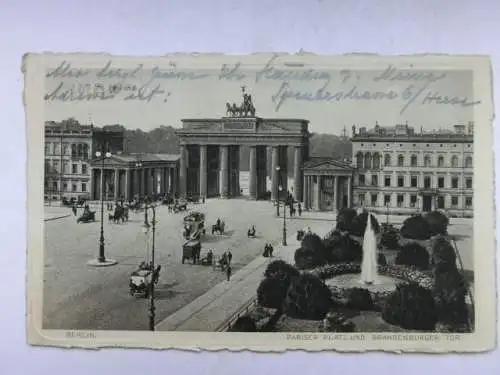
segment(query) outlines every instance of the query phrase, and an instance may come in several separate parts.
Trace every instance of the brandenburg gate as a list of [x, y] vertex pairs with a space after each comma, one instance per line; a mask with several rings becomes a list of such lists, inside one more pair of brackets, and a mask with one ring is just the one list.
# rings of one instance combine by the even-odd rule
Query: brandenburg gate
[[[182, 119], [182, 128], [177, 131], [180, 144], [179, 175], [179, 196], [189, 195], [203, 197], [213, 197], [232, 198], [240, 195], [240, 147], [249, 147], [249, 198], [254, 199], [263, 199], [267, 194], [266, 183], [269, 171], [271, 180], [271, 200], [278, 200], [280, 184], [284, 191], [291, 190], [296, 200], [302, 201], [303, 184], [302, 163], [309, 158], [309, 133], [307, 120], [283, 118], [265, 119], [256, 116], [251, 96], [243, 91], [243, 102], [240, 107], [226, 103], [227, 117], [218, 118]], [[293, 150], [293, 169], [294, 185], [292, 189], [287, 187], [288, 173], [288, 150], [291, 146]], [[268, 168], [268, 158], [272, 165]]]

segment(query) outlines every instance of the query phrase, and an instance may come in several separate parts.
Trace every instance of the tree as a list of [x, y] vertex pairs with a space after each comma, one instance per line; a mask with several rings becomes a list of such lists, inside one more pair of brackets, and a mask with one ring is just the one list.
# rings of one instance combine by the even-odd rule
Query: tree
[[323, 319], [332, 305], [331, 292], [326, 284], [317, 277], [311, 274], [303, 273], [298, 278], [294, 278], [290, 284], [284, 303], [285, 311], [287, 315], [293, 318], [306, 319]]
[[429, 254], [427, 250], [422, 246], [416, 243], [409, 243], [404, 246], [401, 249], [398, 253], [395, 260], [395, 264], [400, 265], [412, 266], [417, 268], [421, 270], [427, 270], [429, 267]]
[[447, 216], [443, 213], [439, 211], [433, 211], [428, 213], [424, 217], [427, 222], [428, 222], [431, 235], [447, 235], [447, 228], [449, 224], [449, 220]]
[[425, 240], [431, 238], [431, 231], [428, 222], [420, 215], [415, 215], [406, 219], [403, 223], [403, 225], [400, 231], [401, 235], [406, 238], [410, 239], [419, 240]]

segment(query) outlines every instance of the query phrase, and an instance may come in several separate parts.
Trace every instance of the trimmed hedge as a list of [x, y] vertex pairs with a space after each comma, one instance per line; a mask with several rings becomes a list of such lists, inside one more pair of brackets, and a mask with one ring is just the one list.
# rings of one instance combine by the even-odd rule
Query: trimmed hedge
[[285, 299], [287, 291], [292, 280], [300, 276], [300, 272], [291, 265], [282, 260], [275, 260], [268, 265], [264, 273], [265, 278], [261, 282], [257, 290], [258, 301], [261, 306], [271, 308], [281, 309], [284, 298]]
[[395, 291], [391, 293], [385, 302], [382, 308], [382, 316], [384, 320], [391, 324], [399, 326], [405, 329], [414, 330], [433, 331], [438, 320], [434, 300], [430, 291], [414, 283], [403, 285], [398, 285]]
[[445, 238], [441, 236], [438, 236], [432, 239], [432, 250], [431, 263], [434, 270], [442, 270], [440, 271], [449, 270], [456, 270], [457, 268], [456, 260], [457, 256], [454, 248], [449, 241]]
[[406, 238], [410, 239], [419, 240], [425, 240], [431, 238], [431, 230], [428, 222], [420, 215], [415, 215], [406, 219], [403, 223], [403, 225], [400, 231], [401, 235]]
[[325, 283], [314, 275], [305, 273], [292, 280], [288, 289], [284, 304], [284, 310], [287, 316], [300, 319], [323, 319], [332, 306], [331, 292]]
[[358, 242], [354, 240], [348, 235], [340, 235], [334, 236], [324, 240], [324, 245], [328, 262], [332, 263], [351, 262], [361, 261], [363, 252], [362, 245]]
[[449, 220], [447, 216], [443, 213], [439, 211], [432, 211], [425, 214], [424, 219], [428, 222], [431, 235], [447, 235], [447, 229], [449, 224]]
[[315, 267], [319, 265], [325, 264], [328, 258], [327, 253], [324, 246], [323, 241], [318, 235], [311, 233], [307, 233], [303, 238], [301, 242], [301, 248], [296, 250], [294, 256], [295, 266], [300, 269], [306, 269]]
[[400, 250], [396, 257], [395, 262], [396, 265], [403, 265], [416, 267], [417, 269], [424, 270], [429, 270], [429, 254], [427, 250], [422, 246], [416, 243], [409, 243], [404, 246]]
[[450, 326], [461, 326], [468, 323], [469, 313], [466, 302], [466, 298], [467, 292], [466, 283], [463, 277], [457, 269], [453, 269], [445, 272], [441, 272], [435, 275], [435, 283], [432, 289], [432, 294], [436, 305], [439, 321]]
[[388, 249], [395, 250], [401, 249], [400, 248], [400, 246], [399, 242], [400, 238], [399, 231], [394, 226], [390, 225], [383, 224], [382, 227], [382, 232], [380, 241], [380, 245]]
[[339, 212], [336, 219], [337, 220], [336, 229], [349, 232], [353, 232], [352, 231], [354, 227], [354, 222], [357, 215], [357, 213], [355, 209], [351, 208], [344, 208], [339, 211]]

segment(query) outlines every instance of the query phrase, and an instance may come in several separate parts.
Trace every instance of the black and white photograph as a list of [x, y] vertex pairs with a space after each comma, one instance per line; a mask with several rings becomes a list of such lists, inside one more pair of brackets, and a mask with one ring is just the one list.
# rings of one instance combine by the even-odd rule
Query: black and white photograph
[[[155, 59], [123, 58], [104, 55], [54, 55], [25, 57], [26, 92], [29, 139], [29, 184], [30, 234], [28, 279], [30, 302], [27, 326], [34, 328], [33, 341], [38, 344], [117, 345], [148, 347], [211, 347], [236, 348], [269, 347], [315, 349], [418, 349], [424, 351], [471, 350], [487, 347], [494, 342], [495, 309], [494, 266], [494, 227], [480, 224], [494, 217], [491, 135], [491, 101], [488, 64], [482, 58], [436, 57], [332, 57], [270, 54], [247, 56], [178, 56]], [[154, 331], [155, 343], [147, 343]]]

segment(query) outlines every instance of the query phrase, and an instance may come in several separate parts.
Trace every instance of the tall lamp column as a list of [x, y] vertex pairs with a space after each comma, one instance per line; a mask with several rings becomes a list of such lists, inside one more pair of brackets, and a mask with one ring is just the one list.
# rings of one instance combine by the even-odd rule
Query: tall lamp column
[[104, 230], [103, 226], [104, 222], [104, 181], [105, 159], [111, 157], [111, 153], [109, 152], [104, 153], [104, 152], [97, 151], [95, 154], [97, 158], [99, 158], [101, 162], [101, 177], [100, 198], [100, 230], [99, 247], [99, 251], [98, 258], [87, 262], [91, 266], [102, 267], [114, 265], [118, 262], [117, 261], [110, 259], [105, 258], [105, 249]]

